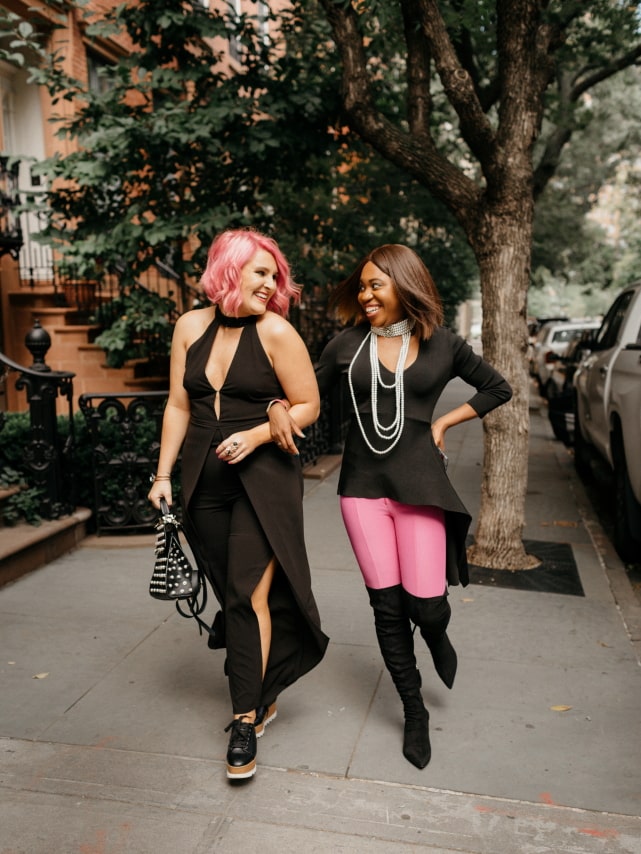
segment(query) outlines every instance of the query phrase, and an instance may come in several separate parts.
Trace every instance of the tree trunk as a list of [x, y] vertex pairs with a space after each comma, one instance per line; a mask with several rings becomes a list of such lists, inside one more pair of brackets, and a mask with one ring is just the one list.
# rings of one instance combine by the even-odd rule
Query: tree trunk
[[480, 513], [475, 533], [475, 544], [467, 551], [471, 564], [494, 569], [515, 570], [533, 568], [541, 563], [538, 559], [526, 554], [522, 541], [528, 468], [529, 410], [529, 383], [527, 371], [527, 342], [526, 303], [530, 272], [531, 206], [527, 201], [517, 216], [512, 210], [509, 215], [486, 214], [472, 241], [480, 269], [483, 312], [483, 357], [506, 377], [513, 389], [513, 400], [484, 417], [484, 455]]

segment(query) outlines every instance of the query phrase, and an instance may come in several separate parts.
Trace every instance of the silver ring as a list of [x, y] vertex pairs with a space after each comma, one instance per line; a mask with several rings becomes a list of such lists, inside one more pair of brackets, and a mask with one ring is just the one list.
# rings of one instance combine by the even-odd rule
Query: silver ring
[[234, 440], [231, 444], [234, 447], [238, 447], [239, 443], [239, 442]]
[[231, 456], [232, 452], [232, 449], [229, 447], [228, 447], [225, 452], [227, 456]]

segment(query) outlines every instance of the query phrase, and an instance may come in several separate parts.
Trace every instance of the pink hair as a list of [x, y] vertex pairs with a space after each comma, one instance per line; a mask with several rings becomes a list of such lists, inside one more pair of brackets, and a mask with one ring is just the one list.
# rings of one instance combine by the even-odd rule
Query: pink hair
[[219, 305], [225, 315], [236, 316], [242, 301], [240, 286], [242, 268], [248, 263], [259, 250], [265, 250], [273, 256], [277, 268], [276, 281], [276, 290], [268, 304], [268, 309], [284, 317], [288, 315], [291, 302], [297, 302], [300, 297], [300, 289], [292, 280], [289, 264], [275, 240], [257, 231], [249, 229], [233, 229], [223, 232], [215, 238], [209, 249], [206, 268], [201, 278], [200, 282], [206, 295], [212, 303]]

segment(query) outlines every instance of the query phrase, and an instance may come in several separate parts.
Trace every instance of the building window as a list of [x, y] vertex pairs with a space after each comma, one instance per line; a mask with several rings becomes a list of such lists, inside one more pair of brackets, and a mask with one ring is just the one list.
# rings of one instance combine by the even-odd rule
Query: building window
[[88, 85], [90, 91], [97, 94], [102, 94], [112, 88], [112, 83], [109, 77], [104, 72], [112, 65], [99, 55], [91, 51], [87, 51]]
[[[240, 62], [241, 58], [241, 45], [239, 40], [236, 35], [231, 35], [229, 42], [229, 50], [231, 58], [236, 62]], [[231, 14], [233, 15], [234, 23], [237, 24], [241, 15], [241, 0], [233, 0], [229, 4]]]
[[[269, 33], [269, 18], [270, 12], [269, 3], [262, 0], [257, 3], [257, 10], [256, 19], [258, 32], [263, 42], [267, 44]], [[242, 55], [241, 42], [236, 36], [232, 36], [229, 41], [229, 50], [231, 58], [236, 62], [240, 62]], [[229, 5], [231, 13], [234, 17], [237, 24], [242, 14], [242, 0], [230, 0]]]
[[268, 2], [258, 2], [258, 19], [260, 32], [265, 40], [269, 34], [269, 15], [270, 11]]

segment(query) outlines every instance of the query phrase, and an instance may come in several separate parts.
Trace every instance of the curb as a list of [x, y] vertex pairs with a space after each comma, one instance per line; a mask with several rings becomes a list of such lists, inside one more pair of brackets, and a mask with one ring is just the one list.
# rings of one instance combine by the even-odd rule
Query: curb
[[641, 605], [626, 572], [624, 565], [597, 517], [581, 480], [576, 472], [569, 452], [564, 448], [556, 447], [554, 452], [560, 467], [568, 478], [583, 525], [588, 534], [598, 560], [607, 578], [611, 593], [621, 615], [639, 664], [641, 667]]

